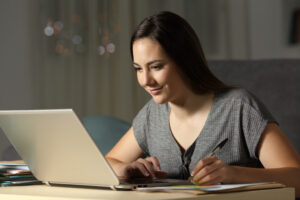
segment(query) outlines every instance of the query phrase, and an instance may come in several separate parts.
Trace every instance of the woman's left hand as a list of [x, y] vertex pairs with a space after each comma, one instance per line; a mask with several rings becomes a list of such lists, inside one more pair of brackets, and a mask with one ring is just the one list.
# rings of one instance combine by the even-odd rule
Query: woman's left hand
[[233, 179], [234, 175], [234, 168], [224, 163], [215, 156], [211, 156], [203, 159], [199, 161], [193, 170], [191, 174], [193, 177], [192, 182], [198, 185], [212, 185], [220, 183], [231, 183]]

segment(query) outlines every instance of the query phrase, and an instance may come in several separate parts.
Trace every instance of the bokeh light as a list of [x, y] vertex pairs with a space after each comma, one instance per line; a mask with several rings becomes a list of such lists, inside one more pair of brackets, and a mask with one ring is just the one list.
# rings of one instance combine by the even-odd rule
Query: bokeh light
[[82, 40], [82, 37], [79, 35], [74, 35], [72, 38], [72, 40], [73, 44], [77, 45], [81, 44]]
[[48, 25], [47, 25], [44, 30], [44, 34], [49, 37], [53, 35], [54, 33], [54, 31], [52, 27]]
[[101, 45], [98, 47], [98, 51], [99, 55], [104, 55], [105, 54], [105, 50], [104, 46]]
[[116, 48], [114, 44], [113, 43], [109, 43], [106, 47], [106, 50], [110, 53], [114, 53]]

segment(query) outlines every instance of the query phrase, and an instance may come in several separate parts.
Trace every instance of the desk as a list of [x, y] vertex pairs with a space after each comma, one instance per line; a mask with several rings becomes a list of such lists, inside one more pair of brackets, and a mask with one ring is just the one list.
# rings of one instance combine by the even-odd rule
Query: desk
[[182, 200], [250, 200], [294, 200], [294, 188], [283, 188], [262, 190], [250, 191], [228, 193], [218, 194], [196, 195], [179, 193], [147, 193], [132, 191], [122, 191], [102, 190], [98, 189], [76, 188], [64, 187], [41, 185], [35, 185], [33, 186], [20, 186], [0, 187], [0, 199], [11, 200], [72, 200], [95, 200], [93, 199], [102, 200], [159, 200], [169, 199]]

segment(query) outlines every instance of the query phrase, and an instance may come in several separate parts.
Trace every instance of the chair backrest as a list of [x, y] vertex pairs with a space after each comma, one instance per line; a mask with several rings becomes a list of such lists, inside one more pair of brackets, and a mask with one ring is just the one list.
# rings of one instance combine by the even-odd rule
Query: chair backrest
[[104, 155], [108, 153], [111, 149], [119, 140], [130, 127], [130, 124], [126, 122], [116, 118], [110, 116], [98, 115], [92, 115], [82, 118], [82, 122], [88, 132], [98, 147]]
[[240, 86], [246, 88], [257, 96], [266, 106], [278, 122], [280, 126], [296, 149], [300, 154], [300, 59], [277, 59], [273, 60], [244, 60], [210, 61], [209, 65], [213, 72], [222, 80], [226, 83]]

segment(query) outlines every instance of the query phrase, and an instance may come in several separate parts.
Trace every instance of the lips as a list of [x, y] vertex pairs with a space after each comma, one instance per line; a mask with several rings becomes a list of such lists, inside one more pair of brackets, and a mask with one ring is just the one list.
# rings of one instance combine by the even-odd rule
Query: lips
[[159, 94], [161, 92], [162, 88], [163, 87], [159, 87], [161, 88], [149, 89], [150, 94], [155, 95]]

